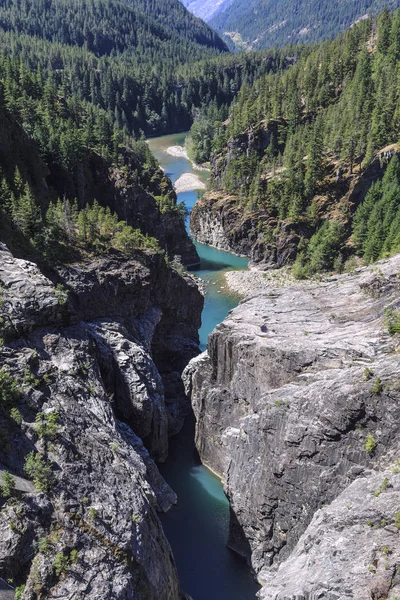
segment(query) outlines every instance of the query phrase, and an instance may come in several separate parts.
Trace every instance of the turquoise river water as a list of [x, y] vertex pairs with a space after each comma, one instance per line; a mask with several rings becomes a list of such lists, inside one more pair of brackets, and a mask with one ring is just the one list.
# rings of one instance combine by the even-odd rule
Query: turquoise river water
[[[201, 464], [196, 455], [194, 443], [194, 419], [188, 419], [182, 431], [170, 440], [170, 453], [166, 464], [160, 466], [160, 470], [165, 479], [178, 495], [178, 503], [161, 519], [176, 560], [182, 589], [196, 600], [254, 600], [259, 587], [253, 578], [248, 567], [241, 558], [227, 548], [229, 517], [229, 505], [219, 479]], [[200, 268], [194, 272], [203, 280], [206, 293], [201, 328], [199, 332], [201, 349], [205, 349], [208, 335], [226, 316], [231, 309], [237, 305], [239, 297], [227, 291], [223, 274], [228, 270], [247, 269], [247, 260], [202, 244], [195, 244], [201, 260]], [[186, 134], [182, 133], [150, 139], [149, 146], [174, 184], [183, 173], [195, 174], [205, 183], [209, 177], [207, 172], [194, 170], [190, 162], [184, 157], [171, 156], [167, 151], [169, 147], [184, 146]], [[178, 200], [184, 202], [189, 212], [197, 199], [198, 192], [194, 190], [178, 194]]]

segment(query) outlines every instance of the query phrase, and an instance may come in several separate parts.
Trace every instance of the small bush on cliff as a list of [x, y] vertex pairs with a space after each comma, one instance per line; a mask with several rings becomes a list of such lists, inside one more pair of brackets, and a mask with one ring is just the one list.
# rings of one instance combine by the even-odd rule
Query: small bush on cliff
[[25, 584], [22, 585], [15, 588], [15, 593], [14, 600], [22, 600], [25, 588]]
[[57, 577], [60, 577], [67, 569], [69, 565], [69, 561], [68, 556], [65, 555], [61, 552], [56, 555], [53, 565], [55, 572]]
[[6, 409], [10, 409], [18, 403], [20, 396], [20, 388], [18, 382], [8, 371], [4, 369], [0, 369], [0, 404], [4, 406]]
[[95, 508], [93, 507], [92, 506], [89, 510], [89, 519], [92, 523], [95, 522], [97, 516], [97, 512]]
[[54, 293], [60, 306], [64, 306], [67, 303], [68, 299], [68, 290], [66, 290], [62, 284], [57, 284], [54, 290]]
[[2, 478], [0, 486], [0, 492], [1, 496], [5, 499], [9, 498], [12, 496], [16, 486], [15, 480], [13, 476], [9, 473], [8, 472], [4, 472]]
[[41, 455], [32, 451], [26, 456], [24, 469], [26, 474], [32, 479], [37, 490], [41, 492], [49, 492], [55, 481], [54, 475], [52, 469], [52, 464]]
[[59, 431], [59, 413], [55, 411], [47, 414], [40, 412], [36, 415], [35, 423], [36, 425], [36, 432], [39, 438], [47, 440], [53, 440], [56, 438]]
[[378, 376], [375, 380], [374, 384], [371, 389], [372, 392], [377, 394], [381, 394], [382, 390], [383, 392], [383, 387], [381, 379]]
[[17, 408], [16, 409], [15, 407], [10, 410], [10, 417], [16, 424], [20, 426], [22, 424], [23, 420], [22, 416], [20, 412]]
[[372, 434], [368, 434], [366, 438], [365, 445], [365, 450], [369, 453], [370, 453], [376, 448], [377, 444], [377, 443], [373, 435]]
[[387, 328], [390, 335], [400, 334], [400, 312], [389, 309], [385, 311], [385, 323]]
[[400, 529], [400, 511], [395, 514], [395, 524], [398, 529]]
[[386, 491], [392, 486], [388, 478], [386, 477], [385, 477], [382, 482], [382, 483], [378, 488], [374, 490], [373, 494], [376, 498], [377, 497], [382, 493]]
[[48, 538], [42, 537], [40, 537], [38, 543], [38, 552], [45, 554], [47, 551], [49, 547], [49, 542]]
[[186, 269], [182, 263], [181, 258], [180, 256], [176, 255], [169, 263], [170, 267], [174, 270], [179, 274], [181, 275], [185, 275], [187, 274], [187, 270]]
[[367, 367], [364, 370], [364, 374], [363, 381], [368, 381], [372, 378], [373, 374], [373, 370]]
[[69, 556], [61, 552], [57, 553], [53, 565], [54, 570], [57, 577], [59, 577], [65, 572], [66, 572], [69, 567], [78, 561], [79, 557], [79, 553], [77, 549], [73, 549]]

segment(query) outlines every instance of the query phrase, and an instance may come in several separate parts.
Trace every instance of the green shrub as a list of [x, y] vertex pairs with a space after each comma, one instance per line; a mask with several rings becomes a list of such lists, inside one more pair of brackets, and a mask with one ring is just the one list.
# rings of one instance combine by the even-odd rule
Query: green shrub
[[14, 407], [10, 411], [10, 416], [13, 421], [18, 425], [21, 425], [23, 421], [22, 415], [18, 409]]
[[22, 585], [15, 588], [15, 593], [14, 600], [22, 600], [23, 595], [25, 588], [25, 584]]
[[3, 405], [6, 409], [10, 409], [15, 406], [18, 402], [20, 398], [20, 389], [18, 381], [7, 371], [4, 369], [0, 369], [0, 405]]
[[37, 490], [41, 492], [49, 492], [54, 482], [54, 475], [52, 469], [52, 464], [44, 458], [41, 454], [32, 451], [26, 456], [24, 469], [26, 473], [32, 480]]
[[68, 290], [65, 289], [63, 285], [59, 283], [60, 284], [57, 284], [54, 290], [55, 295], [59, 305], [63, 306], [67, 303], [68, 299]]
[[24, 369], [24, 374], [23, 385], [27, 387], [37, 387], [40, 385], [40, 381], [29, 368]]
[[182, 264], [181, 257], [177, 255], [175, 255], [173, 259], [169, 262], [170, 267], [182, 276], [186, 275], [187, 271], [184, 265]]
[[371, 389], [372, 392], [378, 394], [379, 394], [383, 391], [383, 387], [381, 379], [378, 376], [375, 380], [373, 387]]
[[15, 478], [8, 472], [7, 471], [3, 473], [0, 486], [0, 492], [2, 497], [6, 499], [12, 496], [16, 486], [15, 482]]
[[92, 522], [94, 522], [96, 518], [97, 512], [95, 508], [93, 507], [92, 506], [89, 510], [89, 520]]
[[36, 432], [39, 438], [47, 440], [53, 440], [56, 438], [59, 431], [59, 412], [54, 411], [46, 414], [44, 413], [38, 413], [35, 420], [36, 426]]
[[375, 439], [372, 434], [368, 434], [366, 438], [365, 445], [365, 450], [370, 453], [376, 448], [377, 444], [376, 440]]
[[54, 569], [57, 577], [60, 577], [67, 569], [69, 565], [69, 558], [61, 552], [56, 555], [53, 565]]
[[392, 472], [396, 474], [400, 473], [400, 459], [397, 459], [396, 463], [392, 465], [391, 466], [390, 468]]
[[364, 369], [364, 376], [363, 381], [369, 381], [372, 377], [374, 373], [373, 373], [372, 369], [371, 369], [367, 367], [367, 368]]
[[38, 550], [39, 552], [44, 554], [46, 553], [48, 549], [49, 543], [48, 539], [44, 537], [40, 538], [39, 537], [38, 546]]
[[343, 270], [346, 274], [353, 271], [360, 266], [359, 263], [358, 259], [355, 257], [350, 257], [344, 264]]
[[381, 493], [385, 491], [389, 488], [392, 487], [388, 478], [386, 477], [385, 477], [380, 487], [375, 490], [374, 489], [373, 495], [376, 497], [378, 497]]
[[400, 312], [389, 309], [385, 310], [385, 321], [389, 334], [391, 335], [400, 334]]
[[304, 280], [310, 277], [311, 273], [309, 267], [306, 263], [304, 256], [300, 253], [297, 257], [293, 265], [292, 270], [292, 275], [295, 279], [300, 280]]
[[75, 563], [79, 560], [79, 553], [77, 549], [73, 549], [69, 556], [61, 552], [56, 555], [53, 565], [55, 572], [57, 577], [60, 577], [63, 573], [67, 571], [68, 567]]
[[142, 233], [139, 229], [135, 229], [125, 224], [121, 223], [119, 229], [115, 234], [112, 241], [112, 245], [126, 255], [130, 256], [136, 248], [143, 249], [147, 248], [158, 252], [160, 249], [157, 239]]
[[73, 549], [70, 554], [69, 560], [70, 564], [72, 564], [76, 563], [79, 559], [79, 553], [77, 549]]

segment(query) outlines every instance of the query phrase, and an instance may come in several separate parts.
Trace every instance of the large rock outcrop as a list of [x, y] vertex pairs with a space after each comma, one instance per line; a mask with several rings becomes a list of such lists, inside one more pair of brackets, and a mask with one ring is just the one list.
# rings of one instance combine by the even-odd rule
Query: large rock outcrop
[[[268, 215], [267, 211], [257, 208], [250, 210], [242, 206], [238, 198], [220, 191], [213, 190], [206, 193], [196, 203], [191, 213], [190, 220], [191, 231], [196, 241], [230, 252], [249, 257], [253, 263], [258, 264], [264, 268], [279, 268], [294, 261], [300, 236], [290, 223], [280, 222], [278, 223]], [[273, 241], [266, 238], [264, 231], [265, 225], [269, 228], [273, 226], [275, 230], [275, 236]]]
[[[395, 497], [398, 481], [387, 476], [387, 469], [399, 456], [400, 395], [398, 337], [388, 333], [388, 321], [398, 318], [400, 303], [400, 255], [351, 274], [294, 287], [271, 289], [243, 301], [209, 337], [208, 350], [189, 364], [184, 375], [196, 417], [196, 444], [203, 462], [222, 477], [231, 503], [230, 546], [244, 556], [265, 584], [261, 597], [290, 600], [322, 598], [387, 598], [372, 588], [378, 580], [370, 575], [377, 570], [384, 589], [390, 590], [398, 585], [393, 568], [398, 552]], [[375, 556], [381, 544], [389, 547], [388, 570], [383, 569], [384, 556]], [[329, 540], [340, 547], [333, 559]], [[379, 490], [376, 497], [368, 495], [372, 489]], [[343, 573], [344, 560], [348, 574]]]
[[[196, 354], [201, 311], [203, 300], [192, 278], [183, 278], [167, 266], [161, 255], [139, 252], [131, 261], [115, 253], [74, 265], [58, 266], [44, 274], [37, 264], [13, 257], [5, 246], [0, 246], [0, 307], [3, 342], [0, 348], [0, 394], [4, 401], [0, 409], [0, 468], [23, 478], [25, 459], [32, 451], [36, 461], [33, 477], [38, 491], [16, 497], [5, 503], [0, 515], [0, 577], [11, 580], [14, 585], [26, 584], [23, 599], [76, 597], [94, 599], [180, 600], [182, 596], [173, 557], [156, 512], [166, 511], [177, 499], [160, 475], [153, 459], [164, 460], [167, 454], [169, 433], [178, 430], [190, 406], [176, 384], [184, 361]], [[170, 381], [174, 390], [165, 393]]]

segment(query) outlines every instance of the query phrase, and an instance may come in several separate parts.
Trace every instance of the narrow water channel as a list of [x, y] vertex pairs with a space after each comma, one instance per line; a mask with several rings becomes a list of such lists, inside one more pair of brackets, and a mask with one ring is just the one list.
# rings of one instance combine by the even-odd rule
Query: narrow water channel
[[[196, 457], [194, 442], [194, 419], [188, 419], [181, 433], [170, 440], [170, 451], [168, 460], [160, 469], [163, 476], [178, 495], [178, 504], [162, 517], [163, 526], [172, 548], [177, 563], [182, 589], [196, 600], [253, 600], [259, 588], [243, 560], [226, 547], [229, 521], [229, 506], [219, 479], [203, 466]], [[226, 316], [231, 309], [237, 305], [239, 297], [227, 291], [223, 275], [226, 270], [246, 269], [248, 260], [196, 243], [201, 262], [200, 268], [194, 272], [203, 280], [206, 293], [200, 333], [201, 350], [205, 349], [208, 335]], [[182, 133], [150, 139], [149, 146], [174, 184], [185, 173], [195, 174], [205, 183], [209, 177], [207, 172], [194, 170], [190, 162], [185, 157], [168, 154], [167, 149], [176, 146], [184, 146], [186, 134]], [[190, 212], [197, 198], [197, 190], [178, 193], [178, 200], [184, 202]]]

